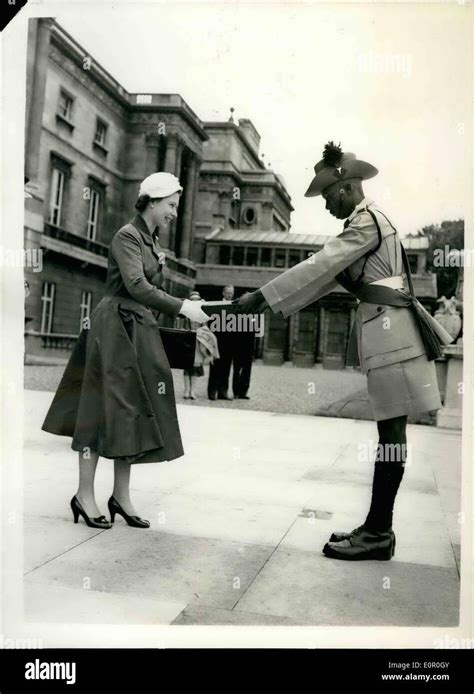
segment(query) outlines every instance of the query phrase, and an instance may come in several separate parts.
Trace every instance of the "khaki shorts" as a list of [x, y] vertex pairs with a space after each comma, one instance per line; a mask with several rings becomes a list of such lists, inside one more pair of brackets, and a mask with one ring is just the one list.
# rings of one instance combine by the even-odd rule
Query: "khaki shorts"
[[420, 412], [431, 411], [441, 408], [441, 403], [436, 372], [435, 362], [427, 360], [426, 355], [423, 355], [401, 362], [369, 370], [367, 374], [368, 391], [369, 397], [376, 421], [392, 418], [404, 415], [413, 415]]

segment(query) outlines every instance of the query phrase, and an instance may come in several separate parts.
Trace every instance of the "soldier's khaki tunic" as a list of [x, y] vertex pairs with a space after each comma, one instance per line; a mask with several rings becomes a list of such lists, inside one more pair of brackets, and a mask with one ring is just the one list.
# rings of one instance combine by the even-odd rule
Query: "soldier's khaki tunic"
[[[440, 408], [441, 404], [434, 361], [427, 360], [422, 339], [410, 308], [378, 305], [360, 302], [356, 315], [356, 323], [359, 357], [362, 371], [367, 374], [369, 396], [376, 421]], [[382, 245], [366, 260], [362, 282], [371, 283], [391, 277], [401, 276], [403, 268], [400, 242], [398, 234], [382, 211], [372, 200], [365, 198], [355, 209], [348, 219], [349, 224], [341, 234], [328, 240], [322, 250], [282, 274], [262, 287], [261, 291], [272, 310], [287, 317], [341, 286], [334, 278], [346, 268], [351, 281], [358, 278], [364, 263], [364, 256], [378, 245], [377, 229], [367, 207], [376, 215], [382, 234]]]

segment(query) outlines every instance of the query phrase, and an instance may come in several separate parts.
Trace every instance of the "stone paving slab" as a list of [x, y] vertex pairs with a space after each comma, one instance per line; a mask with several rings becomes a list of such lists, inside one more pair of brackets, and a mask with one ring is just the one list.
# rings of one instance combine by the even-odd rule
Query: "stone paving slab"
[[106, 530], [90, 528], [82, 522], [74, 524], [71, 519], [51, 517], [26, 516], [24, 522], [25, 543], [24, 548], [24, 572], [27, 573], [36, 569], [96, 536]]
[[205, 496], [180, 494], [170, 494], [146, 509], [146, 516], [154, 526], [166, 532], [190, 537], [194, 536], [252, 544], [276, 546], [287, 531], [288, 527], [295, 521], [298, 510], [287, 506], [245, 502], [238, 499], [220, 498], [209, 498]]
[[[209, 608], [190, 605], [183, 610], [173, 622], [173, 625], [194, 625], [198, 624], [208, 626], [213, 625], [232, 626], [302, 626], [302, 621], [284, 617], [232, 610]], [[311, 622], [307, 622], [304, 626], [311, 626]]]
[[112, 529], [104, 532], [37, 569], [29, 575], [31, 581], [80, 589], [86, 580], [91, 590], [166, 601], [181, 602], [230, 609], [248, 587], [272, 552], [272, 547], [176, 535], [148, 530], [140, 530], [118, 525]]
[[125, 601], [123, 594], [106, 593], [82, 588], [73, 588], [36, 582], [26, 579], [24, 588], [25, 612], [28, 622], [62, 623], [66, 621], [73, 624], [123, 624], [164, 625], [171, 624], [182, 612], [187, 605], [183, 602], [164, 601], [128, 596]]
[[320, 553], [278, 548], [233, 610], [283, 616], [320, 625], [337, 625], [366, 626], [370, 625], [415, 626], [454, 626], [458, 624], [458, 577], [456, 569], [443, 568], [403, 562], [347, 562], [328, 559]]
[[[450, 568], [456, 568], [456, 563], [448, 532], [442, 522], [425, 521], [417, 526], [418, 534], [413, 533], [413, 527], [409, 524], [398, 523], [394, 525], [397, 540], [396, 553], [391, 562], [411, 563]], [[324, 545], [328, 541], [333, 530], [349, 531], [361, 524], [361, 517], [357, 517], [353, 514], [335, 513], [330, 520], [314, 520], [310, 517], [298, 518], [289, 530], [280, 544], [279, 548], [289, 548], [320, 553]]]

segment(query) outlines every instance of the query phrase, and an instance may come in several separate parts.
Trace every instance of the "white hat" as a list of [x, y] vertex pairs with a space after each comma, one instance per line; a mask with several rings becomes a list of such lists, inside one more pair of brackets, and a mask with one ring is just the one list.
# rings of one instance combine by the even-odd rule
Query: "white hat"
[[163, 198], [183, 190], [177, 177], [172, 174], [165, 172], [158, 172], [150, 175], [143, 180], [140, 186], [139, 192], [139, 196], [144, 195], [148, 195], [152, 198]]

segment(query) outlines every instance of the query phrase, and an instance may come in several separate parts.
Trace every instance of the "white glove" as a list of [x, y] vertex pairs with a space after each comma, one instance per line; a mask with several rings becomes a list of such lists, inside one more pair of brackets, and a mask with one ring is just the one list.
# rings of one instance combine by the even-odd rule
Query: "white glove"
[[185, 299], [183, 303], [179, 313], [184, 316], [188, 318], [193, 322], [204, 323], [211, 318], [203, 311], [202, 312], [201, 305], [205, 302], [200, 301]]

